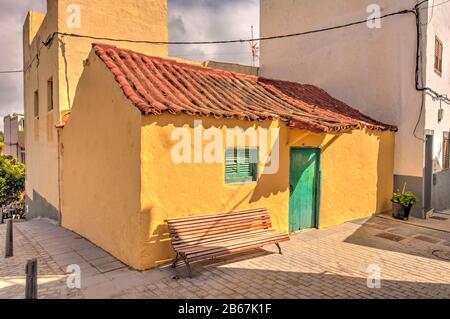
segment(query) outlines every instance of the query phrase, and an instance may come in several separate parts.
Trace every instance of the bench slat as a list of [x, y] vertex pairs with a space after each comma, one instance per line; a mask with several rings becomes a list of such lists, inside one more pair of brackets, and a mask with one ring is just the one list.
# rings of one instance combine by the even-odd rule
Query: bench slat
[[202, 259], [206, 256], [215, 256], [232, 253], [240, 249], [245, 250], [262, 247], [271, 244], [283, 242], [290, 239], [279, 237], [281, 238], [276, 238], [269, 240], [263, 240], [257, 241], [250, 243], [244, 243], [240, 245], [236, 245], [228, 247], [222, 247], [210, 250], [206, 250], [188, 255], [188, 258], [191, 260], [198, 258]]
[[232, 222], [226, 223], [219, 223], [219, 222], [214, 225], [208, 225], [196, 228], [173, 229], [175, 228], [170, 229], [170, 234], [175, 236], [179, 235], [188, 234], [192, 234], [206, 232], [209, 230], [222, 230], [226, 231], [227, 229], [231, 229], [237, 227], [246, 227], [251, 228], [257, 226], [262, 226], [267, 228], [271, 227], [270, 219], [266, 219], [254, 220], [248, 220], [236, 222], [230, 223]]
[[216, 242], [201, 244], [193, 246], [185, 247], [178, 251], [188, 254], [198, 251], [209, 250], [213, 250], [219, 248], [226, 248], [231, 247], [242, 244], [256, 242], [254, 241], [268, 240], [279, 237], [283, 234], [274, 231], [267, 232], [258, 234], [239, 238], [235, 238]]
[[187, 216], [188, 217], [172, 218], [166, 219], [165, 222], [170, 223], [176, 222], [179, 221], [196, 221], [204, 219], [213, 218], [217, 218], [230, 216], [237, 215], [243, 215], [254, 212], [256, 213], [259, 212], [264, 212], [268, 213], [266, 209], [260, 208], [262, 209], [253, 209], [237, 211], [225, 213], [213, 214], [203, 215], [191, 217]]
[[220, 238], [221, 237], [228, 234], [232, 234], [239, 233], [243, 231], [247, 231], [248, 232], [257, 230], [272, 229], [271, 225], [258, 225], [256, 224], [252, 226], [247, 225], [239, 226], [236, 225], [232, 227], [217, 229], [212, 228], [207, 230], [197, 231], [196, 232], [172, 234], [170, 238], [174, 241], [181, 241], [191, 239], [196, 239], [201, 238], [204, 236], [212, 236]]
[[229, 235], [225, 235], [221, 237], [213, 236], [207, 236], [199, 238], [194, 239], [182, 240], [174, 242], [173, 243], [175, 250], [180, 250], [185, 247], [205, 244], [208, 243], [216, 243], [237, 238], [244, 238], [263, 233], [272, 231], [270, 230], [265, 229], [259, 230], [249, 232], [246, 230], [233, 234]]
[[261, 213], [249, 213], [251, 214], [242, 215], [238, 215], [228, 216], [217, 218], [210, 218], [202, 220], [197, 221], [193, 221], [173, 222], [169, 221], [168, 224], [172, 227], [195, 227], [198, 225], [212, 224], [218, 221], [232, 221], [249, 219], [268, 218], [270, 217], [268, 213], [263, 214]]

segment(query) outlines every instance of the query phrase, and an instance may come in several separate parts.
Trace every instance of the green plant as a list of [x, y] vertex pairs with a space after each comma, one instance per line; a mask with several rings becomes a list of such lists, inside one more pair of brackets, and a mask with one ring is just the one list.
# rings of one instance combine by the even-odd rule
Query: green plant
[[14, 158], [0, 153], [0, 207], [6, 206], [16, 202], [22, 201], [23, 197], [24, 190], [25, 184], [25, 166]]
[[4, 136], [3, 132], [0, 131], [0, 154], [3, 150], [4, 146]]
[[411, 192], [397, 192], [393, 194], [392, 202], [395, 203], [399, 204], [406, 208], [410, 208], [411, 207], [419, 202], [419, 199]]

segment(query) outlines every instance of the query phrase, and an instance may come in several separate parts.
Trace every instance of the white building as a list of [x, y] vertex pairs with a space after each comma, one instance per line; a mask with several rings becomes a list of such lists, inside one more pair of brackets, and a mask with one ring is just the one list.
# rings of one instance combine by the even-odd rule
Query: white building
[[[296, 33], [344, 25], [352, 22], [363, 21], [358, 24], [332, 30], [276, 40], [261, 42], [260, 76], [284, 79], [317, 85], [335, 96], [376, 119], [399, 127], [396, 141], [395, 172], [395, 188], [401, 190], [405, 186], [418, 195], [422, 200], [413, 213], [417, 216], [422, 216], [432, 208], [440, 210], [450, 208], [450, 183], [448, 135], [450, 128], [450, 107], [445, 95], [450, 95], [450, 2], [443, 0], [428, 1], [406, 0], [261, 0], [261, 37]], [[364, 21], [375, 16], [389, 15], [377, 21]], [[440, 99], [433, 92], [443, 95]], [[343, 169], [351, 169], [351, 163]]]
[[24, 129], [24, 116], [17, 114], [11, 114], [4, 117], [4, 146], [3, 153], [10, 156], [15, 157], [23, 163], [25, 163], [25, 152]]

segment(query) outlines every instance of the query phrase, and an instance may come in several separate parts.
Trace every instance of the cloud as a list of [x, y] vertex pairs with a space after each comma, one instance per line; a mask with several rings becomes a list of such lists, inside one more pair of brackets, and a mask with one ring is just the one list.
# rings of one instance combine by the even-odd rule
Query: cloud
[[[254, 26], [254, 36], [258, 38], [259, 32], [259, 0], [254, 0], [169, 0], [169, 36], [171, 41], [210, 41], [221, 40], [242, 39], [251, 37], [251, 26]], [[171, 56], [178, 56], [196, 60], [216, 60], [220, 61], [238, 63], [250, 65], [252, 62], [250, 43], [236, 44], [189, 45], [171, 45], [169, 51]]]
[[[22, 69], [22, 26], [25, 20], [28, 11], [31, 10], [46, 12], [46, 0], [2, 0], [0, 6], [0, 47], [2, 48], [0, 54], [0, 70], [18, 70]], [[0, 75], [0, 130], [3, 130], [3, 116], [15, 112], [19, 113], [23, 112], [23, 78], [21, 73]]]
[[[259, 36], [259, 0], [168, 0], [169, 8], [169, 37], [171, 41], [207, 41], [216, 40], [250, 38], [252, 24], [255, 29], [255, 37]], [[22, 69], [22, 26], [28, 11], [32, 10], [46, 12], [46, 0], [1, 0], [0, 9], [0, 70]], [[201, 61], [210, 60], [248, 64], [252, 63], [250, 44], [246, 44], [189, 46], [170, 46], [170, 55], [182, 57]], [[0, 75], [0, 118], [12, 112], [23, 113], [23, 83], [22, 74], [16, 74]], [[3, 121], [0, 119], [0, 130], [3, 130]]]

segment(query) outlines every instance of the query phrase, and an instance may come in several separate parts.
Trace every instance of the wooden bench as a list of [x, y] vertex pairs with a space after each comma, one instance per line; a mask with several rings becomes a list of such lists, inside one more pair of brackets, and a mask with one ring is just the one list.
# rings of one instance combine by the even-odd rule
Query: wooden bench
[[193, 217], [166, 219], [169, 228], [172, 244], [176, 253], [176, 257], [172, 265], [175, 271], [175, 278], [178, 278], [177, 266], [179, 262], [183, 261], [186, 265], [189, 276], [192, 277], [190, 262], [225, 256], [231, 254], [262, 247], [271, 244], [275, 244], [278, 248], [280, 254], [282, 254], [280, 243], [290, 240], [289, 235], [272, 229], [269, 213], [266, 209], [253, 209], [241, 211]]

